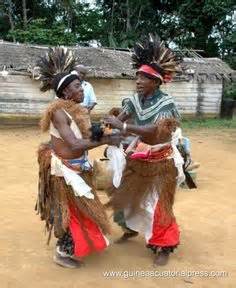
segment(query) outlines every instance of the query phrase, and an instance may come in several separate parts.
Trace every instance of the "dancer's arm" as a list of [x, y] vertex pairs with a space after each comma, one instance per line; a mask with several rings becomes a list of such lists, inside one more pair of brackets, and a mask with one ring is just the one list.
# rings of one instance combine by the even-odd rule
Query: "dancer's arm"
[[140, 126], [132, 124], [128, 124], [128, 122], [125, 126], [124, 124], [119, 118], [119, 117], [109, 116], [104, 119], [105, 123], [109, 125], [113, 128], [119, 129], [123, 132], [136, 134], [140, 136], [141, 136], [142, 141], [148, 144], [153, 145], [160, 143], [166, 142], [171, 140], [171, 136], [172, 132], [176, 129], [177, 122], [174, 118], [172, 119], [163, 119], [159, 121], [155, 124]]
[[86, 151], [105, 144], [112, 145], [117, 145], [121, 142], [121, 138], [120, 134], [111, 135], [105, 136], [102, 137], [100, 141], [92, 141], [89, 139], [77, 139], [74, 134], [70, 127], [70, 120], [62, 110], [56, 110], [58, 111], [54, 112], [52, 121], [54, 126], [58, 131], [65, 144], [70, 148], [71, 152], [78, 154], [78, 157], [84, 153]]

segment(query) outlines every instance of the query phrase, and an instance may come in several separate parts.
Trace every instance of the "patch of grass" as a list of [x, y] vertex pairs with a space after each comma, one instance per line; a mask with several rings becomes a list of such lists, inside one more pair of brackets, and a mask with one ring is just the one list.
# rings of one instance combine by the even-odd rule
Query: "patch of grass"
[[227, 120], [229, 119], [221, 119], [217, 118], [213, 119], [214, 118], [211, 118], [207, 119], [183, 119], [181, 123], [182, 128], [185, 129], [197, 129], [201, 128], [218, 129], [236, 129], [236, 121], [235, 117], [234, 119]]

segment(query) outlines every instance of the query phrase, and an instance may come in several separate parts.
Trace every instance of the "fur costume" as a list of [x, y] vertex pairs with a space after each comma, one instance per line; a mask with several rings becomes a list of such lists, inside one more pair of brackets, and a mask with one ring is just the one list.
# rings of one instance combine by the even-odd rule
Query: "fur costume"
[[[70, 186], [67, 185], [63, 177], [58, 177], [51, 175], [51, 155], [52, 149], [49, 142], [46, 144], [41, 144], [38, 151], [39, 175], [39, 189], [36, 209], [46, 224], [46, 229], [50, 232], [49, 237], [49, 241], [51, 234], [52, 228], [54, 228], [55, 237], [61, 238], [68, 228], [68, 222], [70, 217], [69, 206], [74, 208], [77, 213], [78, 219], [80, 218], [80, 214], [82, 213], [94, 221], [102, 230], [104, 234], [110, 233], [110, 229], [109, 222], [102, 204], [98, 198], [96, 193], [93, 189], [94, 199], [88, 199], [85, 197], [76, 197], [73, 192]], [[59, 109], [65, 109], [73, 118], [73, 119], [77, 124], [84, 138], [90, 137], [90, 130], [91, 125], [89, 116], [87, 110], [78, 104], [76, 104], [72, 101], [64, 100], [61, 99], [56, 101], [49, 106], [42, 119], [40, 125], [43, 132], [48, 130], [53, 112]], [[93, 172], [89, 171], [88, 172], [84, 172], [80, 175], [90, 187], [92, 185], [91, 177]]]
[[[172, 97], [162, 92], [159, 87], [148, 97], [137, 93], [132, 97], [126, 99], [121, 111], [138, 126], [155, 125], [158, 143], [154, 142], [152, 146], [145, 143], [145, 137], [138, 137], [142, 142], [131, 142], [130, 147], [127, 148], [126, 163], [119, 186], [111, 187], [110, 200], [107, 204], [108, 207], [112, 207], [114, 211], [114, 221], [121, 226], [126, 234], [137, 235], [137, 231], [145, 236], [147, 246], [155, 251], [160, 248], [173, 250], [179, 243], [179, 230], [173, 212], [173, 206], [177, 183], [179, 172], [182, 168], [182, 159], [177, 149], [172, 143], [172, 136], [178, 124], [179, 113]], [[175, 73], [180, 71], [179, 67], [180, 59], [155, 36], [151, 35], [140, 43], [136, 43], [134, 47], [134, 52], [132, 56], [134, 67], [138, 69], [137, 73], [143, 74], [146, 78], [157, 80], [159, 84], [167, 82], [171, 80]]]
[[87, 109], [82, 106], [79, 104], [75, 104], [75, 102], [68, 100], [59, 99], [50, 104], [50, 105], [44, 114], [40, 122], [40, 127], [43, 132], [47, 132], [49, 128], [51, 119], [53, 114], [56, 110], [63, 109], [67, 111], [72, 117], [78, 126], [83, 136], [83, 138], [87, 139], [91, 136], [91, 132], [90, 130], [91, 126], [90, 117]]
[[[68, 260], [73, 267], [77, 267], [70, 257], [84, 257], [95, 251], [102, 251], [108, 246], [109, 242], [104, 235], [110, 232], [109, 222], [104, 208], [92, 186], [91, 176], [92, 170], [88, 160], [86, 150], [81, 157], [73, 159], [63, 159], [53, 151], [50, 143], [40, 145], [38, 152], [39, 174], [38, 197], [35, 209], [46, 224], [46, 229], [49, 233], [48, 242], [49, 243], [53, 228], [55, 237], [58, 238], [54, 261], [60, 265], [67, 265]], [[71, 73], [76, 63], [77, 59], [73, 52], [63, 47], [49, 48], [45, 56], [41, 57], [37, 63], [39, 67], [40, 79], [42, 83], [41, 90], [46, 91], [53, 88], [59, 99], [50, 104], [43, 116], [40, 125], [43, 132], [50, 130], [50, 134], [60, 139], [60, 133], [52, 124], [54, 112], [58, 110], [64, 110], [71, 121], [70, 129], [74, 132], [76, 139], [91, 139], [91, 124], [88, 110], [71, 100], [65, 100], [65, 89], [74, 81], [80, 82], [79, 75]], [[77, 83], [78, 93], [82, 93]]]
[[[122, 178], [120, 186], [118, 188], [112, 187], [109, 192], [109, 195], [112, 195], [110, 200], [107, 205], [112, 207], [114, 211], [118, 211], [128, 207], [129, 206], [130, 211], [129, 216], [131, 216], [140, 210], [141, 204], [152, 190], [154, 186], [159, 194], [159, 203], [166, 210], [165, 217], [167, 219], [161, 219], [166, 222], [170, 220], [173, 216], [172, 208], [174, 201], [174, 197], [176, 189], [176, 183], [177, 171], [173, 159], [169, 159], [165, 158], [160, 160], [154, 160], [150, 161], [130, 159], [127, 155], [127, 163]], [[171, 133], [176, 130], [177, 121], [174, 119], [163, 119], [158, 122], [157, 128], [157, 132], [160, 143], [168, 142], [171, 138]]]

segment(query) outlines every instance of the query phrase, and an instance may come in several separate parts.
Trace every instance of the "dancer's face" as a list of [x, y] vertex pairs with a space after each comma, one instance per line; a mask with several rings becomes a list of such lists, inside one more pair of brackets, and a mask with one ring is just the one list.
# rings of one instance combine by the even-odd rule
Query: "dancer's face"
[[159, 85], [159, 83], [158, 79], [151, 79], [147, 77], [142, 73], [141, 72], [137, 74], [136, 83], [136, 90], [138, 94], [145, 97], [153, 95], [155, 91]]
[[66, 100], [72, 100], [76, 102], [76, 103], [80, 103], [83, 102], [84, 98], [83, 88], [81, 86], [81, 82], [77, 79], [76, 79], [70, 83], [64, 90], [63, 92]]

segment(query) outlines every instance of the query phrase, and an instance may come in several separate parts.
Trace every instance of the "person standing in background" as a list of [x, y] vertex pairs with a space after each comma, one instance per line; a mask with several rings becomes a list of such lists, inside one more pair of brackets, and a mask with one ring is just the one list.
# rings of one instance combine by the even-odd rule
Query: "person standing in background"
[[97, 103], [96, 95], [95, 95], [93, 87], [89, 82], [85, 81], [86, 76], [88, 72], [88, 69], [83, 65], [78, 65], [74, 68], [77, 73], [81, 81], [81, 85], [84, 91], [84, 100], [82, 104], [85, 107], [89, 110], [90, 113]]

